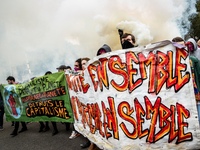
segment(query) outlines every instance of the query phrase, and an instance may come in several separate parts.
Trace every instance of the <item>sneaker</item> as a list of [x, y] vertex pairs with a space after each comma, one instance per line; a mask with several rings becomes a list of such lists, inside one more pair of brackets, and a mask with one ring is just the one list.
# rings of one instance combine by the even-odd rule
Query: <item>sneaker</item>
[[72, 131], [72, 133], [70, 137], [69, 138], [69, 139], [73, 139], [81, 135], [77, 132], [76, 131]]
[[0, 130], [3, 130], [3, 126], [0, 126]]

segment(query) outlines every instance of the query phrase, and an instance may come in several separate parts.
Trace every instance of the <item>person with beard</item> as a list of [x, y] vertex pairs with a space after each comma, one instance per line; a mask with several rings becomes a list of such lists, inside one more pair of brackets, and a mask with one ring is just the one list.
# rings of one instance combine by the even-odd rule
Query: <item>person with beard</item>
[[[19, 128], [19, 121], [16, 121], [14, 124], [14, 129], [12, 133], [10, 135], [14, 136], [12, 137], [16, 136]], [[8, 76], [10, 77], [6, 77], [8, 78], [6, 79], [9, 85], [10, 84], [18, 84], [15, 82], [15, 78], [12, 76]], [[19, 132], [19, 133], [23, 132], [27, 130], [27, 127], [25, 122], [21, 122], [22, 128]]]

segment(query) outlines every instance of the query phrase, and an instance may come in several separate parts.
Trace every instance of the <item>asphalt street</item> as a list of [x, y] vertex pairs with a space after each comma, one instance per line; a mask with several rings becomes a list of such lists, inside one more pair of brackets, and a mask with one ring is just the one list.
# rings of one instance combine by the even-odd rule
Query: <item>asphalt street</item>
[[[14, 127], [11, 126], [11, 122], [4, 121], [4, 128], [0, 133], [0, 150], [79, 150], [81, 149], [80, 144], [84, 142], [85, 142], [85, 138], [82, 135], [74, 139], [70, 140], [69, 137], [71, 134], [71, 129], [70, 131], [66, 131], [65, 129], [65, 125], [61, 123], [57, 123], [57, 128], [58, 126], [59, 133], [53, 136], [52, 135], [52, 127], [51, 123], [49, 124], [51, 129], [48, 131], [39, 133], [39, 123], [35, 122], [34, 122], [27, 124], [27, 126], [28, 130], [24, 132], [18, 134], [17, 136], [13, 137], [9, 134], [13, 131]], [[21, 128], [21, 123], [19, 129], [20, 130]], [[73, 127], [69, 128], [72, 129], [72, 128]]]

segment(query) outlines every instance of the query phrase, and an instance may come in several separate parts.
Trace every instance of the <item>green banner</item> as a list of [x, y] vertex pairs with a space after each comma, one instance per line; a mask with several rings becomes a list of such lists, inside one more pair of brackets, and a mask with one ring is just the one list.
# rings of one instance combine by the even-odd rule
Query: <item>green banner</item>
[[67, 122], [73, 122], [73, 116], [71, 107], [69, 94], [67, 86], [66, 79], [64, 72], [58, 72], [53, 74], [47, 75], [41, 77], [35, 78], [29, 82], [28, 82], [22, 84], [2, 85], [1, 90], [4, 102], [5, 112], [7, 121], [21, 121], [30, 122], [44, 121]]

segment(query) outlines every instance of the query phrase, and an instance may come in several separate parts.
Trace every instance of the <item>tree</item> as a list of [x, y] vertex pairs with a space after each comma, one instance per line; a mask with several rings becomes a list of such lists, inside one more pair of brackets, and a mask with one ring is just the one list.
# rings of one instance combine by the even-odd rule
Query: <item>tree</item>
[[191, 23], [191, 26], [188, 33], [189, 35], [197, 40], [200, 39], [200, 0], [197, 0], [196, 6], [197, 12], [197, 14], [191, 16], [189, 19]]

